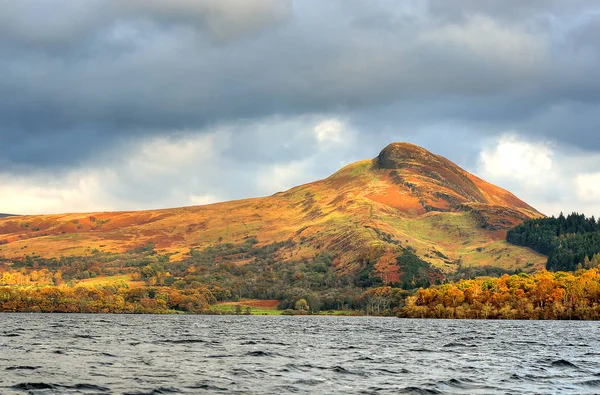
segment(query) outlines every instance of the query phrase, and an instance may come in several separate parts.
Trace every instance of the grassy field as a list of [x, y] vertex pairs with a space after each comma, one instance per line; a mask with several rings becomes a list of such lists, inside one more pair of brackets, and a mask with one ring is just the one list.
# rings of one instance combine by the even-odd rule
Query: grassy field
[[543, 270], [547, 258], [529, 249], [522, 248], [512, 245], [501, 239], [490, 237], [490, 233], [481, 227], [472, 213], [466, 212], [457, 213], [432, 213], [416, 219], [408, 219], [404, 220], [392, 217], [386, 218], [402, 236], [401, 240], [410, 240], [406, 244], [416, 249], [418, 255], [445, 271], [450, 272], [456, 268], [459, 261], [462, 267], [492, 266], [508, 270], [514, 270], [518, 268], [532, 270]]
[[[249, 299], [236, 302], [224, 302], [215, 304], [211, 306], [213, 310], [228, 314], [236, 314], [236, 306], [240, 306], [242, 315], [247, 313], [247, 308], [250, 308], [250, 315], [283, 315], [283, 310], [278, 310], [277, 307], [278, 301], [274, 300], [265, 300]], [[334, 316], [346, 316], [357, 315], [357, 312], [342, 310], [335, 310], [331, 311], [322, 311], [317, 315]]]
[[142, 281], [132, 281], [132, 275], [128, 274], [122, 274], [124, 275], [106, 276], [101, 276], [83, 280], [78, 281], [77, 285], [92, 286], [102, 286], [109, 285], [121, 282], [125, 283], [131, 288], [142, 287], [146, 284]]
[[237, 306], [240, 306], [241, 310], [241, 314], [245, 314], [249, 307], [251, 315], [281, 315], [282, 311], [277, 309], [279, 301], [275, 300], [267, 300], [248, 299], [237, 302], [226, 302], [218, 303], [212, 306], [213, 309], [225, 313], [235, 314]]
[[[250, 314], [255, 315], [281, 315], [282, 311], [275, 308], [265, 308], [257, 307], [243, 306], [240, 314], [247, 314], [247, 307], [251, 308], [250, 309]], [[233, 305], [216, 304], [212, 306], [214, 310], [229, 314], [236, 314], [236, 307]]]

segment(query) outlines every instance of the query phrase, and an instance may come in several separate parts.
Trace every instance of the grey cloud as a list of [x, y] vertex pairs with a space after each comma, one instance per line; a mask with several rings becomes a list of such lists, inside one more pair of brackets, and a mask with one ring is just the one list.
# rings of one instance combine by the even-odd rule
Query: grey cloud
[[159, 20], [164, 22], [181, 23], [203, 26], [219, 40], [226, 40], [259, 30], [265, 26], [284, 21], [292, 14], [292, 2], [288, 0], [262, 0], [249, 2], [245, 0], [173, 0], [169, 1], [153, 0], [114, 0], [115, 7], [134, 15], [144, 15], [153, 20]]
[[532, 0], [512, 3], [507, 7], [507, 3], [501, 0], [489, 0], [485, 1], [471, 0], [429, 0], [428, 2], [431, 13], [435, 15], [453, 20], [460, 20], [468, 17], [476, 13], [488, 15], [499, 19], [511, 21], [522, 21], [523, 18], [532, 17], [542, 18], [555, 16], [558, 17], [580, 15], [582, 9], [588, 9], [597, 7], [597, 3], [593, 0], [573, 0], [569, 1], [557, 0]]
[[91, 0], [83, 2], [75, 0], [56, 0], [51, 3], [38, 0], [23, 0], [3, 3], [0, 15], [0, 31], [3, 35], [5, 42], [14, 42], [42, 52], [59, 48], [65, 49], [72, 45], [89, 46], [93, 38], [110, 33], [115, 26], [124, 25], [142, 20], [146, 20], [162, 26], [185, 25], [206, 31], [218, 40], [227, 40], [257, 31], [267, 26], [282, 22], [290, 16], [292, 11], [292, 0], [258, 0], [250, 2], [242, 0], [173, 0], [169, 1], [149, 0]]
[[[532, 1], [506, 8], [505, 1], [447, 1], [411, 2], [401, 5], [394, 1], [288, 1], [196, 0], [60, 1], [52, 6], [71, 18], [60, 18], [42, 7], [42, 0], [25, 0], [4, 6], [0, 22], [0, 135], [5, 149], [0, 164], [13, 172], [28, 166], [63, 168], [101, 160], [120, 143], [134, 144], [152, 136], [213, 129], [223, 125], [251, 123], [264, 118], [333, 115], [352, 119], [363, 142], [378, 142], [398, 136], [420, 140], [418, 132], [436, 126], [460, 133], [491, 136], [512, 128], [528, 135], [550, 138], [599, 150], [600, 142], [593, 132], [599, 120], [594, 113], [600, 103], [600, 86], [593, 74], [600, 61], [594, 34], [600, 26], [593, 1], [569, 2], [568, 10], [563, 1]], [[280, 141], [267, 132], [251, 152], [245, 149], [256, 135], [234, 127], [235, 143], [229, 148], [230, 156], [244, 162], [272, 162], [309, 156], [315, 142], [282, 126]]]

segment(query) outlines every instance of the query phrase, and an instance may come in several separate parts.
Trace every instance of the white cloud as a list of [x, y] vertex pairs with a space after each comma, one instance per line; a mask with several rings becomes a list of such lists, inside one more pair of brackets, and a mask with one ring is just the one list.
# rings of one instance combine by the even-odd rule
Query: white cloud
[[344, 127], [344, 124], [340, 121], [336, 119], [328, 119], [330, 120], [325, 120], [317, 124], [314, 128], [314, 132], [316, 137], [319, 142], [329, 142], [338, 143], [342, 142], [342, 135]]
[[147, 209], [189, 205], [198, 205], [212, 203], [219, 200], [217, 196], [219, 190], [217, 182], [220, 152], [228, 146], [228, 133], [219, 131], [210, 133], [170, 138], [157, 137], [134, 145], [119, 158], [113, 158], [109, 168], [103, 168], [91, 165], [61, 174], [49, 174], [43, 171], [25, 176], [17, 177], [0, 173], [0, 212], [27, 214]]
[[598, 202], [600, 205], [600, 171], [595, 173], [590, 173], [582, 174], [578, 175], [575, 179], [576, 190], [578, 197], [582, 200], [586, 202]]
[[104, 183], [114, 178], [114, 174], [109, 170], [79, 171], [70, 172], [62, 177], [58, 177], [47, 174], [39, 174], [35, 176], [24, 178], [12, 178], [6, 175], [0, 175], [0, 206], [2, 212], [22, 214], [36, 214], [51, 213], [113, 210], [116, 206], [112, 205], [111, 199], [105, 192]]
[[219, 200], [216, 196], [212, 195], [191, 195], [189, 198], [188, 204], [191, 205], [205, 205], [218, 202]]
[[496, 179], [502, 179], [517, 180], [536, 185], [538, 185], [546, 181], [552, 176], [553, 164], [552, 158], [553, 153], [548, 144], [542, 143], [534, 143], [522, 140], [514, 132], [503, 136], [499, 139], [493, 147], [482, 150], [480, 156], [481, 168], [485, 176]]
[[306, 161], [301, 161], [275, 165], [264, 174], [259, 177], [258, 182], [262, 189], [275, 192], [280, 192], [291, 188], [305, 181], [305, 176], [308, 172], [310, 164], [310, 160], [304, 160]]
[[192, 138], [188, 136], [181, 136], [174, 138], [158, 137], [142, 143], [140, 147], [131, 158], [128, 166], [138, 169], [142, 168], [148, 172], [171, 173], [184, 166], [197, 165], [201, 162], [208, 163], [215, 159], [223, 145], [227, 145], [228, 133], [219, 131], [211, 133], [198, 135]]
[[600, 215], [600, 174], [597, 170], [600, 164], [600, 154], [583, 152], [569, 147], [547, 142], [537, 142], [525, 140], [514, 131], [500, 137], [490, 145], [481, 150], [478, 167], [476, 173], [488, 181], [505, 188], [547, 215], [557, 215], [561, 212], [582, 212], [588, 215]]

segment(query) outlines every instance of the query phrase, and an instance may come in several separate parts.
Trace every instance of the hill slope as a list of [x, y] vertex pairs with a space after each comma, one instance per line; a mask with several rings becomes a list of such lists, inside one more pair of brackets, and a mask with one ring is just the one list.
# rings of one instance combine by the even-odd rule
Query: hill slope
[[545, 259], [530, 250], [505, 243], [506, 231], [526, 219], [540, 217], [540, 213], [510, 193], [471, 174], [444, 158], [408, 143], [394, 143], [385, 148], [377, 158], [353, 163], [325, 179], [267, 197], [219, 203], [210, 205], [147, 211], [27, 216], [0, 218], [0, 255], [10, 258], [28, 256], [54, 257], [65, 255], [84, 255], [95, 249], [110, 252], [119, 252], [153, 242], [158, 251], [174, 253], [170, 261], [178, 260], [193, 247], [199, 249], [225, 242], [240, 243], [252, 237], [262, 245], [291, 239], [296, 242], [278, 252], [278, 259], [282, 261], [313, 257], [317, 253], [326, 251], [335, 257], [334, 263], [340, 272], [357, 272], [370, 263], [385, 282], [395, 282], [403, 269], [396, 259], [408, 250], [438, 268], [440, 273], [450, 274], [473, 267], [494, 267], [510, 270], [520, 269], [531, 270], [543, 268]]

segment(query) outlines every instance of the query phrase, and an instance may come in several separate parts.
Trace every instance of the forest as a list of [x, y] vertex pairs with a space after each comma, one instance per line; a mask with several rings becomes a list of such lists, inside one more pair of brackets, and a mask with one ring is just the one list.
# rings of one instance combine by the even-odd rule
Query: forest
[[[301, 311], [307, 314], [338, 310], [373, 315], [393, 315], [417, 318], [600, 319], [600, 226], [596, 220], [579, 214], [526, 221], [508, 232], [507, 239], [510, 243], [528, 247], [548, 256], [547, 271], [531, 274], [461, 272], [456, 275], [466, 278], [452, 282], [439, 271], [407, 249], [398, 256], [399, 282], [385, 285], [373, 262], [366, 260], [359, 262], [356, 272], [340, 272], [335, 264], [336, 257], [324, 250], [309, 259], [282, 259], [281, 254], [296, 245], [294, 240], [261, 245], [255, 237], [247, 237], [241, 244], [219, 243], [201, 249], [190, 249], [183, 259], [171, 261], [171, 255], [158, 253], [151, 242], [121, 253], [106, 252], [95, 249], [87, 256], [47, 258], [25, 255], [22, 259], [0, 259], [0, 312], [154, 313], [173, 313], [218, 314], [224, 311], [212, 309], [215, 303], [248, 299], [277, 300], [281, 311]], [[436, 279], [433, 287], [430, 279]]]
[[165, 313], [177, 311], [192, 313], [210, 312], [210, 303], [215, 300], [207, 289], [187, 290], [182, 291], [165, 287], [146, 287], [132, 288], [118, 285], [93, 287], [83, 286], [72, 287], [62, 286], [30, 287], [26, 288], [8, 287], [0, 287], [0, 312], [89, 313]]
[[[364, 261], [356, 274], [339, 273], [334, 264], [334, 257], [325, 252], [316, 255], [311, 259], [285, 261], [279, 258], [280, 249], [294, 245], [293, 241], [259, 245], [255, 238], [250, 237], [240, 244], [221, 243], [202, 249], [191, 249], [183, 260], [170, 262], [169, 254], [158, 254], [152, 243], [118, 254], [95, 250], [88, 256], [47, 259], [28, 255], [20, 260], [0, 259], [0, 311], [147, 313], [185, 312], [212, 314], [211, 303], [248, 299], [280, 300], [279, 310], [295, 309], [299, 300], [306, 301], [306, 313], [317, 313], [324, 310], [364, 311], [369, 314], [396, 314], [402, 298], [410, 293], [398, 287], [384, 286], [372, 263]], [[428, 270], [434, 269], [407, 250], [398, 260], [409, 268], [401, 278], [402, 284], [414, 289], [428, 284]], [[115, 279], [108, 284], [103, 279]], [[247, 262], [239, 265], [240, 260]]]
[[402, 317], [419, 318], [522, 319], [600, 319], [600, 224], [595, 218], [576, 213], [565, 216], [561, 213], [558, 217], [543, 218], [528, 220], [507, 232], [507, 241], [513, 244], [530, 248], [548, 257], [547, 270], [532, 274], [520, 273], [512, 275], [505, 274], [498, 278], [490, 277], [479, 277], [445, 284], [427, 289], [421, 288], [413, 295], [406, 298], [398, 315]]
[[523, 273], [510, 276], [506, 274], [499, 278], [483, 278], [461, 281], [427, 289], [419, 289], [415, 294], [405, 298], [405, 303], [398, 316], [410, 318], [448, 318], [471, 319], [545, 319], [596, 320], [600, 319], [600, 269], [595, 268], [586, 270], [579, 270], [574, 273], [542, 271], [531, 275]]
[[565, 217], [561, 212], [559, 217], [553, 217], [528, 220], [507, 232], [507, 241], [513, 244], [530, 248], [548, 257], [546, 268], [551, 271], [573, 271], [582, 268], [588, 268], [597, 267], [600, 262], [600, 224], [593, 216], [588, 218], [583, 214], [574, 213]]

